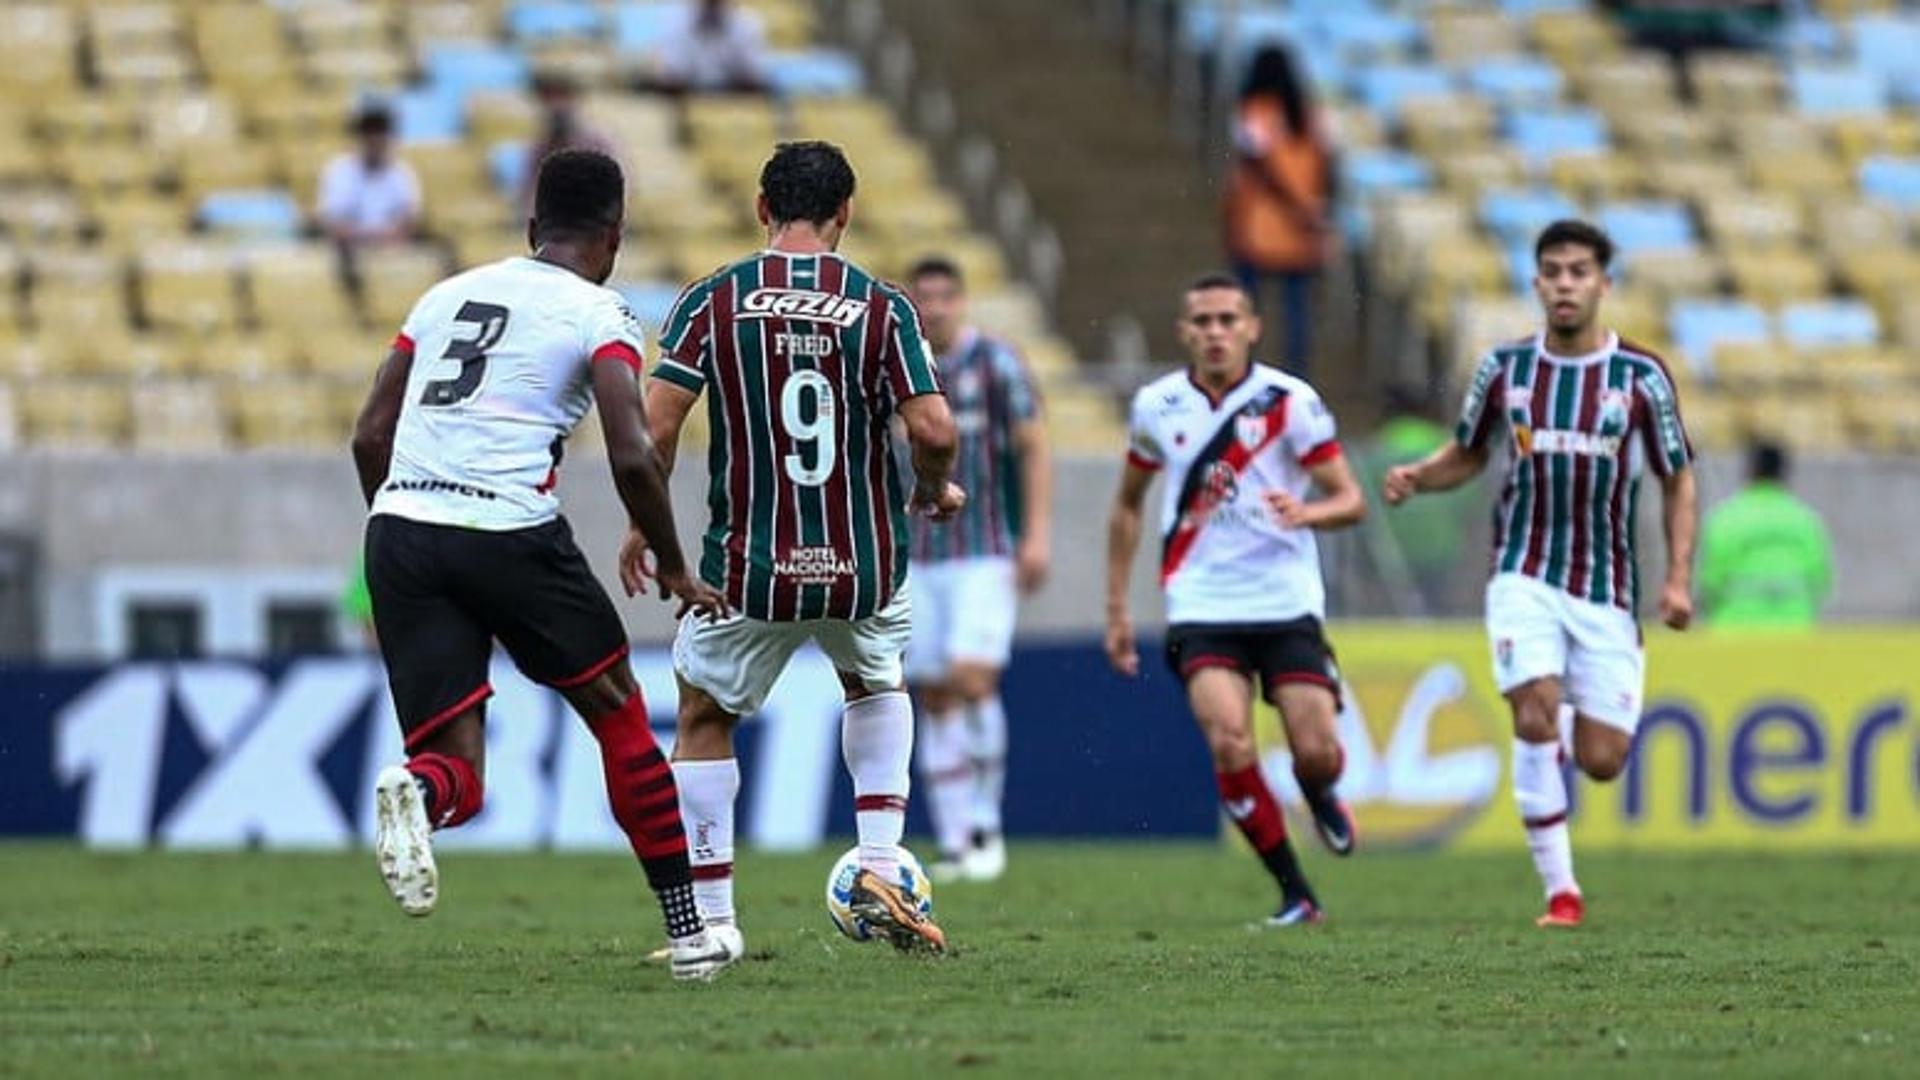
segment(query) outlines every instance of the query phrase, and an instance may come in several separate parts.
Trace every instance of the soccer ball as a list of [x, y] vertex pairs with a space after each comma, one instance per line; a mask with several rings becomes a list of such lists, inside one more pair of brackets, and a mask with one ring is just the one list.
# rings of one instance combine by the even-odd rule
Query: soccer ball
[[[874, 940], [880, 935], [865, 920], [855, 915], [850, 907], [852, 883], [859, 868], [858, 847], [846, 851], [832, 867], [827, 878], [825, 893], [827, 913], [837, 929], [848, 938], [862, 942]], [[916, 857], [902, 845], [899, 850], [899, 873], [898, 884], [919, 900], [918, 909], [922, 915], [930, 917], [933, 911], [932, 885]]]

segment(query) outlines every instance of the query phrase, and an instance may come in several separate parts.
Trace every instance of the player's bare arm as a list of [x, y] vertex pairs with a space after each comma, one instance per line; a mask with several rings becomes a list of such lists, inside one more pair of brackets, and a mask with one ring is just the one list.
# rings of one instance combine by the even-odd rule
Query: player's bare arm
[[1131, 569], [1140, 541], [1144, 499], [1156, 473], [1129, 462], [1124, 468], [1118, 490], [1110, 512], [1108, 531], [1105, 649], [1110, 663], [1122, 675], [1133, 677], [1139, 673], [1139, 661], [1130, 614], [1128, 598]]
[[909, 505], [914, 512], [927, 514], [935, 520], [948, 520], [965, 506], [967, 496], [964, 490], [950, 479], [958, 448], [957, 429], [945, 396], [937, 392], [909, 397], [898, 409], [909, 442], [916, 483]]
[[395, 347], [391, 349], [376, 374], [374, 382], [357, 420], [351, 447], [364, 497], [369, 507], [388, 476], [396, 431], [412, 363], [412, 352]]
[[1051, 496], [1052, 473], [1051, 452], [1043, 419], [1037, 418], [1014, 425], [1013, 442], [1020, 461], [1023, 497], [1023, 529], [1016, 557], [1018, 584], [1023, 593], [1033, 593], [1044, 584], [1050, 566]]
[[1275, 518], [1285, 527], [1330, 530], [1352, 526], [1365, 519], [1367, 508], [1364, 493], [1344, 455], [1337, 455], [1307, 468], [1307, 472], [1319, 494], [1317, 499], [1301, 500], [1285, 491], [1275, 490], [1267, 493], [1266, 501]]
[[1659, 611], [1662, 623], [1676, 630], [1684, 630], [1690, 625], [1693, 614], [1692, 577], [1698, 521], [1697, 488], [1694, 468], [1685, 467], [1662, 479], [1663, 525], [1668, 552], [1668, 570], [1659, 601]]
[[[647, 417], [636, 372], [618, 362], [598, 362], [593, 365], [592, 378], [616, 489], [628, 513], [632, 528], [647, 538], [656, 560], [655, 570], [664, 598], [672, 597], [681, 600], [680, 616], [693, 609], [709, 616], [724, 614], [727, 606], [720, 593], [689, 575], [675, 529], [664, 467], [648, 432]], [[645, 590], [638, 558], [631, 567], [623, 558], [620, 570], [622, 581], [631, 596]]]
[[1383, 487], [1388, 505], [1399, 505], [1418, 493], [1448, 491], [1459, 487], [1479, 475], [1488, 465], [1490, 455], [1486, 447], [1468, 448], [1450, 442], [1426, 458], [1409, 465], [1398, 466], [1388, 470]]

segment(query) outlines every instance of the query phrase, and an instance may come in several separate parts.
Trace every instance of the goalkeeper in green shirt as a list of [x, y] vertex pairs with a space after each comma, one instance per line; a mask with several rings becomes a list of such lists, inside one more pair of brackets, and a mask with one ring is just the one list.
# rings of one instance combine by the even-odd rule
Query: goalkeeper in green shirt
[[1700, 586], [1709, 625], [1716, 627], [1803, 627], [1813, 625], [1831, 588], [1831, 549], [1828, 534], [1818, 513], [1785, 488], [1788, 460], [1781, 446], [1757, 442], [1751, 452], [1749, 486], [1710, 512], [1704, 527]]

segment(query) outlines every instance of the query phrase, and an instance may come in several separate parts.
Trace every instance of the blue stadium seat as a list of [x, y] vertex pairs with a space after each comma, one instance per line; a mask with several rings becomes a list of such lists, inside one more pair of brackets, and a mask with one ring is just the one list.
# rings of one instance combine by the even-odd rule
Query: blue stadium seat
[[1532, 243], [1540, 230], [1553, 221], [1580, 215], [1580, 208], [1565, 193], [1549, 188], [1531, 189], [1502, 189], [1489, 191], [1481, 197], [1479, 208], [1480, 221], [1505, 243], [1524, 247], [1527, 265], [1526, 280], [1532, 277]]
[[1789, 344], [1800, 347], [1845, 346], [1873, 345], [1880, 340], [1880, 325], [1874, 309], [1867, 303], [1857, 300], [1834, 300], [1788, 304], [1778, 318], [1782, 335]]
[[681, 9], [674, 5], [657, 3], [636, 2], [621, 4], [614, 12], [614, 44], [618, 51], [629, 54], [644, 54], [652, 52], [679, 23], [682, 17]]
[[1709, 300], [1676, 300], [1669, 311], [1669, 327], [1673, 342], [1695, 370], [1711, 371], [1713, 350], [1724, 344], [1760, 344], [1769, 340], [1770, 330], [1766, 313], [1756, 305], [1744, 302]]
[[1599, 152], [1608, 148], [1609, 138], [1605, 121], [1599, 113], [1590, 109], [1517, 109], [1509, 114], [1507, 124], [1510, 139], [1526, 158], [1534, 164], [1544, 164], [1556, 157], [1567, 154]]
[[390, 102], [395, 115], [397, 136], [403, 142], [452, 140], [461, 137], [464, 126], [464, 109], [463, 98], [437, 85], [426, 88], [406, 91], [394, 96]]
[[1455, 77], [1445, 69], [1435, 66], [1388, 65], [1361, 68], [1354, 83], [1357, 97], [1371, 110], [1390, 120], [1396, 117], [1402, 104], [1412, 98], [1450, 94], [1457, 89]]
[[1356, 239], [1366, 237], [1371, 227], [1369, 205], [1374, 194], [1391, 191], [1424, 190], [1432, 187], [1434, 177], [1430, 165], [1417, 155], [1395, 150], [1359, 150], [1342, 158], [1342, 178], [1351, 197], [1342, 200], [1337, 211], [1341, 228], [1348, 237]]
[[1860, 164], [1859, 177], [1861, 189], [1869, 197], [1893, 203], [1905, 210], [1920, 209], [1920, 157], [1901, 157], [1879, 155], [1868, 158]]
[[522, 89], [530, 83], [531, 69], [528, 59], [517, 50], [488, 45], [434, 45], [425, 50], [422, 63], [427, 81], [453, 98], [463, 99], [471, 93]]
[[502, 141], [491, 146], [487, 154], [488, 172], [497, 191], [508, 194], [516, 192], [520, 189], [528, 167], [529, 146], [521, 141]]
[[1851, 30], [1854, 57], [1861, 68], [1884, 77], [1901, 76], [1912, 72], [1920, 55], [1920, 16], [1906, 15], [1862, 15], [1853, 20]]
[[1375, 55], [1404, 53], [1415, 49], [1426, 42], [1424, 23], [1411, 17], [1372, 10], [1364, 4], [1328, 4], [1308, 17], [1309, 35], [1312, 40], [1344, 55], [1362, 53]]
[[1490, 58], [1476, 62], [1468, 74], [1469, 85], [1480, 94], [1504, 105], [1547, 106], [1559, 100], [1564, 90], [1564, 78], [1556, 66], [1537, 59], [1521, 57]]
[[1778, 35], [1780, 46], [1787, 56], [1797, 58], [1819, 57], [1831, 60], [1840, 54], [1842, 38], [1839, 28], [1831, 21], [1811, 11], [1793, 14], [1782, 21]]
[[509, 33], [515, 40], [536, 42], [567, 38], [596, 36], [601, 30], [601, 15], [593, 4], [577, 0], [536, 0], [514, 4], [506, 11], [506, 25]]
[[296, 200], [289, 192], [279, 189], [218, 190], [205, 196], [196, 211], [196, 221], [211, 230], [257, 237], [290, 238], [297, 236], [302, 226], [302, 215]]
[[1523, 243], [1517, 242], [1510, 243], [1505, 252], [1508, 273], [1510, 282], [1515, 291], [1522, 294], [1531, 294], [1533, 286], [1533, 280], [1537, 272], [1537, 262], [1532, 241]]
[[610, 286], [622, 296], [631, 312], [649, 333], [657, 334], [662, 329], [681, 288], [670, 282], [654, 281], [616, 281]]
[[860, 93], [864, 86], [862, 70], [857, 62], [846, 52], [831, 48], [773, 53], [768, 60], [769, 79], [780, 94], [797, 97], [846, 96]]
[[1889, 103], [1887, 82], [1878, 73], [1858, 67], [1817, 64], [1800, 64], [1791, 69], [1789, 79], [1790, 93], [1795, 106], [1800, 112], [1815, 116], [1825, 116], [1884, 111]]
[[1697, 238], [1692, 219], [1683, 203], [1672, 201], [1642, 201], [1608, 204], [1597, 213], [1597, 224], [1608, 233], [1623, 252], [1693, 248]]
[[1544, 12], [1557, 11], [1577, 11], [1588, 7], [1588, 0], [1501, 0], [1500, 6], [1505, 13], [1512, 16], [1528, 16]]

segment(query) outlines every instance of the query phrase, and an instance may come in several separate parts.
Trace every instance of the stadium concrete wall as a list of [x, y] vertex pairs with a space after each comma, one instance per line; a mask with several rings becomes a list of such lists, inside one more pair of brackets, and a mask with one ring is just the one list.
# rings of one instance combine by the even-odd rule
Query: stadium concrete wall
[[[244, 574], [326, 592], [344, 580], [359, 544], [364, 509], [345, 453], [336, 458], [259, 453], [207, 457], [31, 452], [0, 457], [0, 537], [22, 538], [37, 552], [37, 652], [51, 659], [116, 659], [117, 612], [107, 600], [116, 581], [164, 582], [170, 577], [218, 581]], [[1836, 543], [1836, 594], [1828, 612], [1836, 618], [1875, 620], [1920, 619], [1920, 558], [1915, 558], [1912, 538], [1920, 534], [1920, 462], [1889, 457], [1805, 461], [1795, 486], [1826, 515]], [[1099, 630], [1103, 607], [1105, 522], [1117, 470], [1115, 460], [1082, 458], [1061, 461], [1056, 504], [1055, 570], [1049, 586], [1022, 609], [1022, 635], [1041, 638], [1080, 635]], [[562, 499], [592, 565], [610, 585], [624, 518], [612, 494], [604, 462], [583, 454], [563, 472]], [[649, 644], [670, 641], [673, 628], [664, 605], [646, 598], [620, 601], [634, 640]], [[705, 520], [703, 477], [691, 468], [680, 470], [672, 486], [685, 537]], [[1134, 577], [1134, 609], [1148, 622], [1160, 611], [1152, 571], [1154, 540], [1148, 537]], [[1738, 488], [1739, 462], [1722, 456], [1702, 462], [1702, 487], [1708, 505]], [[1479, 554], [1463, 556], [1461, 575], [1478, 576]], [[1650, 542], [1657, 534], [1658, 513], [1641, 515]]]

